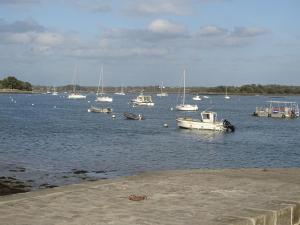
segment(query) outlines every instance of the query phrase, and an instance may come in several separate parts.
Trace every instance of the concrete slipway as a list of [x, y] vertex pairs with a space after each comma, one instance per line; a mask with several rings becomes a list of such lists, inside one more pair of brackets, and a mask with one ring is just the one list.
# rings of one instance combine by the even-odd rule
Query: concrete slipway
[[[238, 225], [289, 225], [300, 224], [300, 169], [227, 169], [223, 170], [199, 170], [171, 171], [144, 173], [136, 176], [90, 182], [44, 190], [2, 197], [0, 199], [0, 225], [50, 225], [54, 224], [67, 225], [95, 225], [101, 224], [124, 225], [192, 225], [196, 224], [211, 225], [223, 225], [227, 224]], [[133, 201], [128, 199], [129, 195], [146, 196], [145, 200]]]

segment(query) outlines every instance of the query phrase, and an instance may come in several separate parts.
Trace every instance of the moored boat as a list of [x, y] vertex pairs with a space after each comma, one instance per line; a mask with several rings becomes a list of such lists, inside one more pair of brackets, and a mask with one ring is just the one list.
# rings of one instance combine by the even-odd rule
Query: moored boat
[[256, 109], [254, 113], [253, 112], [253, 116], [262, 117], [284, 118], [295, 118], [299, 117], [299, 108], [297, 103], [296, 102], [278, 101], [267, 101], [268, 105], [269, 106], [261, 107], [256, 107]]
[[154, 102], [152, 101], [152, 97], [149, 95], [143, 95], [143, 93], [142, 93], [135, 99], [133, 99], [130, 101], [134, 104], [132, 105], [145, 106], [154, 106]]
[[143, 115], [141, 114], [137, 114], [126, 112], [125, 111], [124, 116], [127, 118], [125, 119], [138, 120], [144, 120], [145, 119]]
[[111, 113], [113, 110], [111, 108], [105, 107], [104, 108], [102, 107], [98, 108], [100, 107], [91, 106], [88, 110], [88, 112], [101, 113]]
[[176, 105], [176, 109], [179, 111], [196, 111], [198, 110], [198, 106], [196, 105], [186, 104], [185, 101], [185, 94], [186, 96], [185, 91], [186, 91], [185, 88], [185, 71], [184, 69], [183, 78], [184, 83], [183, 86], [183, 93], [182, 104]]
[[192, 98], [192, 99], [196, 101], [201, 101], [202, 100], [200, 96], [198, 95], [197, 95]]
[[205, 130], [220, 131], [229, 131], [234, 132], [235, 128], [228, 120], [218, 121], [216, 112], [208, 111], [204, 111], [200, 113], [202, 114], [200, 119], [196, 119], [189, 117], [180, 117], [176, 119], [177, 123], [178, 128], [191, 129]]

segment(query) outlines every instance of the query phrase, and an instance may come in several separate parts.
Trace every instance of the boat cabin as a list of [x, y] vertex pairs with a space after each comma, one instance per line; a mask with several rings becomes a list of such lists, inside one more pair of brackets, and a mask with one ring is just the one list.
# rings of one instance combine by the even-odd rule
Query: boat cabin
[[137, 101], [140, 102], [152, 102], [152, 97], [149, 95], [150, 96], [140, 95], [137, 97]]
[[212, 123], [217, 122], [217, 113], [210, 111], [204, 111], [202, 112], [201, 113], [201, 118], [202, 122], [208, 123]]

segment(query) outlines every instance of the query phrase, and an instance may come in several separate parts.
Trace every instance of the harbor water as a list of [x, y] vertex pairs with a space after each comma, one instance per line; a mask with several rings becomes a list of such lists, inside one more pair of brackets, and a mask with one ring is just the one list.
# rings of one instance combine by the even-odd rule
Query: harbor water
[[[19, 94], [0, 94], [0, 176], [11, 176], [26, 181], [31, 181], [33, 188], [45, 183], [59, 186], [64, 184], [77, 183], [83, 180], [101, 179], [138, 174], [145, 171], [203, 168], [239, 168], [300, 167], [300, 119], [280, 119], [255, 117], [251, 116], [257, 106], [264, 105], [266, 101], [273, 99], [267, 96], [232, 96], [228, 101], [222, 96], [215, 95], [197, 102], [199, 108], [199, 112], [180, 112], [175, 110], [175, 105], [181, 102], [177, 94], [172, 94], [167, 97], [157, 97], [153, 95], [155, 107], [133, 107], [128, 102], [137, 95], [131, 94], [124, 96], [111, 95], [115, 100], [111, 103], [102, 105], [113, 108], [113, 113], [109, 114], [99, 113], [88, 113], [87, 109], [92, 105], [101, 105], [101, 103], [95, 103], [95, 94], [88, 95], [86, 100], [69, 100], [66, 96], [61, 94], [57, 96], [38, 94], [27, 95]], [[217, 112], [219, 119], [228, 119], [236, 128], [235, 133], [224, 133], [208, 131], [199, 131], [179, 129], [176, 126], [176, 117], [185, 115], [197, 118], [202, 110], [208, 109]], [[144, 115], [145, 121], [126, 120], [123, 115], [124, 111]], [[300, 102], [300, 96], [288, 96], [279, 100]], [[186, 101], [192, 103], [192, 96], [187, 94]]]

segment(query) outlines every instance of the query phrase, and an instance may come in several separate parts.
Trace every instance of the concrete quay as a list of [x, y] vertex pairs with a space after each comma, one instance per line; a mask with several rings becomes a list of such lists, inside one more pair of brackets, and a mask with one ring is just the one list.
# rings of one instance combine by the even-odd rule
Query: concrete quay
[[[139, 175], [108, 180], [89, 182], [33, 192], [0, 197], [0, 225], [7, 225], [97, 225], [101, 224], [122, 225], [243, 225], [300, 225], [300, 169], [225, 169], [223, 170], [198, 170], [170, 171], [143, 173]], [[128, 198], [135, 194], [138, 201], [133, 201]]]

